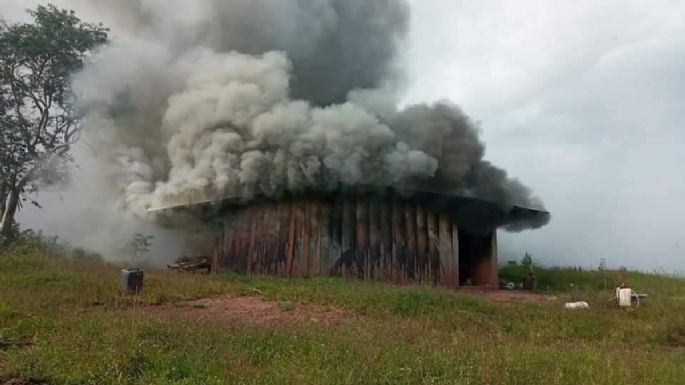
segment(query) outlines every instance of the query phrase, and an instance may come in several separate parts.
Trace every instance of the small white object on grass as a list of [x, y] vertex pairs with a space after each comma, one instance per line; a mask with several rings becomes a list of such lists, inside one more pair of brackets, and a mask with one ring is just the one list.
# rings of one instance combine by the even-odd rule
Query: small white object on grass
[[589, 304], [587, 302], [583, 301], [579, 301], [577, 302], [573, 302], [565, 303], [564, 308], [574, 310], [579, 309], [585, 309], [589, 308]]

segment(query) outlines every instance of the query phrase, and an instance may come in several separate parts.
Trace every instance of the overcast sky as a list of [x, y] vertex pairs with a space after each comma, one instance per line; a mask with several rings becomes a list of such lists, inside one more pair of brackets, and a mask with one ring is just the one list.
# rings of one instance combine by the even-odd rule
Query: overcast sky
[[409, 56], [411, 77], [407, 101], [422, 101], [444, 97], [459, 103], [469, 115], [480, 121], [488, 148], [487, 157], [527, 183], [542, 197], [553, 216], [550, 225], [540, 230], [501, 236], [501, 253], [507, 256], [530, 251], [535, 258], [551, 263], [597, 266], [602, 257], [612, 266], [625, 265], [648, 269], [685, 270], [685, 72], [685, 1], [506, 1], [412, 0], [413, 19]]
[[[528, 250], [536, 260], [549, 264], [597, 266], [604, 257], [610, 266], [624, 265], [637, 268], [685, 271], [685, 126], [685, 1], [604, 1], [482, 0], [412, 0], [412, 25], [406, 57], [410, 68], [405, 102], [421, 102], [446, 98], [462, 106], [465, 112], [481, 123], [489, 160], [505, 168], [535, 190], [553, 214], [551, 223], [543, 229], [515, 234], [500, 234], [500, 254], [502, 258], [520, 257]], [[22, 9], [36, 4], [36, 0], [0, 0], [0, 13], [10, 21], [22, 17]], [[25, 213], [26, 222], [53, 230], [60, 225], [47, 208], [40, 215]]]

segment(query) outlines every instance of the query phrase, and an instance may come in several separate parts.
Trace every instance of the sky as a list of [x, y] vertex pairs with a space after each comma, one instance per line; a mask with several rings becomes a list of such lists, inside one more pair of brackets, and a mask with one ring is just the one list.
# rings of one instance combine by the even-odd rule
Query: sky
[[[408, 67], [403, 103], [448, 99], [461, 106], [467, 114], [479, 122], [487, 148], [487, 158], [519, 178], [541, 197], [552, 214], [552, 222], [542, 229], [511, 234], [500, 232], [500, 259], [520, 259], [526, 251], [538, 262], [550, 265], [578, 265], [596, 268], [603, 257], [610, 267], [626, 266], [646, 270], [685, 272], [685, 129], [685, 2], [660, 0], [646, 1], [512, 1], [409, 0], [412, 13], [409, 37], [402, 59]], [[24, 210], [21, 218], [25, 225], [60, 233], [60, 201], [65, 193], [48, 195], [45, 210]], [[0, 0], [0, 15], [11, 21], [23, 19], [23, 9], [35, 5], [38, 0]], [[88, 173], [87, 167], [74, 171]]]
[[685, 115], [685, 1], [470, 1], [412, 0], [412, 27], [408, 57], [410, 72], [406, 102], [446, 98], [454, 101], [481, 124], [489, 158], [529, 185], [545, 202], [553, 221], [543, 229], [515, 234], [500, 233], [500, 256], [515, 259], [527, 251], [543, 263], [597, 267], [603, 257], [609, 266], [627, 266], [648, 270], [685, 271]]

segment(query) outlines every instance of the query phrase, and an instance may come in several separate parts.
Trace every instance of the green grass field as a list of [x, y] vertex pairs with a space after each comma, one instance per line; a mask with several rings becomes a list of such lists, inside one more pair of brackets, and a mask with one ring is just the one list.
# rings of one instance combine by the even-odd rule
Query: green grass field
[[[0, 255], [0, 384], [560, 384], [685, 384], [685, 280], [628, 272], [624, 278], [636, 289], [651, 296], [634, 312], [619, 311], [610, 301], [610, 288], [618, 278], [618, 272], [583, 272], [559, 269], [539, 270], [540, 286], [558, 297], [557, 301], [525, 303], [499, 303], [468, 293], [454, 293], [430, 287], [394, 287], [381, 284], [335, 279], [288, 280], [230, 275], [206, 276], [147, 270], [144, 294], [136, 301], [117, 296], [118, 267], [94, 262], [69, 260], [33, 250]], [[354, 315], [334, 324], [304, 321], [263, 324], [190, 320], [186, 317], [159, 317], [151, 308], [193, 299], [226, 296], [255, 296], [296, 304], [305, 302], [343, 309]], [[587, 311], [566, 311], [561, 306], [573, 296], [591, 302]], [[521, 276], [521, 268], [508, 266], [501, 271], [504, 278]], [[567, 287], [574, 282], [573, 294]]]

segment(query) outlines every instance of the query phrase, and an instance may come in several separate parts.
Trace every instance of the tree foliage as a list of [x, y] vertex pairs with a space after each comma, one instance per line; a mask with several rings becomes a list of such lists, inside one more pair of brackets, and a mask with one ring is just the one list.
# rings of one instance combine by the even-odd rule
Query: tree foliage
[[60, 174], [69, 160], [69, 150], [78, 138], [80, 117], [75, 107], [75, 98], [71, 85], [71, 75], [83, 67], [84, 62], [95, 48], [107, 41], [107, 29], [102, 26], [82, 22], [72, 11], [59, 9], [49, 4], [27, 12], [34, 18], [33, 23], [8, 25], [0, 23], [0, 235], [6, 235], [13, 224], [15, 214], [22, 202], [42, 186], [54, 182], [55, 176]]

